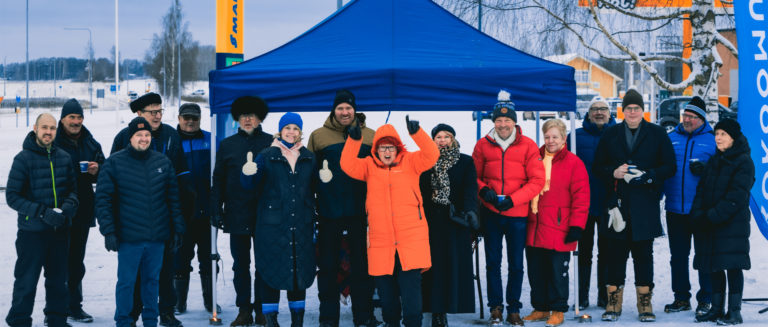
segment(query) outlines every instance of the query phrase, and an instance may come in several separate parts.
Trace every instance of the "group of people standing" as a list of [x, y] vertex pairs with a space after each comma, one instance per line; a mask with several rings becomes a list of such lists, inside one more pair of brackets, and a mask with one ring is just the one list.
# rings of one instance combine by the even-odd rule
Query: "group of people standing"
[[[491, 113], [494, 128], [476, 144], [471, 156], [461, 154], [454, 127], [440, 123], [428, 133], [406, 115], [406, 129], [420, 150], [409, 152], [392, 124], [369, 129], [351, 91], [339, 90], [324, 125], [311, 133], [304, 147], [303, 119], [293, 112], [284, 113], [273, 136], [261, 128], [270, 110], [265, 100], [245, 95], [232, 102], [231, 113], [239, 131], [220, 142], [211, 174], [210, 133], [200, 130], [200, 107], [192, 103], [180, 106], [177, 129], [162, 123], [162, 98], [151, 92], [130, 103], [137, 116], [115, 138], [109, 159], [83, 125], [83, 110], [74, 98], [63, 107], [59, 125], [49, 113], [40, 115], [13, 163], [6, 193], [9, 206], [19, 212], [13, 304], [5, 321], [12, 326], [30, 326], [35, 291], [41, 268], [46, 269], [47, 304], [44, 310], [49, 327], [67, 326], [67, 317], [76, 322], [94, 321], [82, 308], [83, 259], [89, 229], [97, 219], [107, 250], [118, 252], [115, 325], [134, 326], [141, 315], [144, 326], [182, 326], [174, 314], [184, 314], [196, 245], [205, 310], [213, 311], [210, 225], [230, 234], [237, 316], [230, 326], [278, 326], [280, 290], [286, 290], [292, 327], [304, 325], [306, 291], [318, 276], [319, 326], [339, 326], [339, 253], [344, 240], [349, 244], [350, 285], [354, 326], [371, 327], [382, 325], [374, 316], [373, 295], [377, 289], [385, 326], [422, 326], [422, 312], [432, 312], [432, 326], [448, 326], [447, 314], [475, 312], [472, 254], [478, 236], [484, 236], [488, 303], [491, 326], [546, 320], [546, 326], [560, 326], [568, 309], [569, 252], [580, 248], [579, 308], [587, 308], [595, 233], [598, 237], [598, 306], [605, 307], [604, 320], [615, 321], [621, 316], [626, 264], [630, 252], [634, 260], [639, 320], [655, 321], [651, 300], [653, 292], [653, 239], [662, 235], [660, 200], [665, 193], [675, 301], [664, 309], [668, 312], [691, 310], [688, 258], [693, 237], [700, 284], [696, 320], [738, 324], [744, 269], [749, 269], [749, 213], [746, 200], [755, 176], [748, 145], [735, 121], [725, 120], [715, 125], [715, 136], [705, 120], [705, 103], [696, 97], [685, 109], [682, 124], [668, 136], [661, 127], [643, 121], [643, 98], [633, 89], [623, 98], [624, 122], [615, 123], [605, 102], [593, 101], [582, 127], [576, 131], [575, 155], [564, 122], [554, 119], [543, 124], [544, 145], [540, 147], [521, 132], [513, 101], [499, 101]], [[520, 316], [524, 258], [527, 262], [533, 312]], [[505, 246], [508, 264], [506, 293], [502, 284], [501, 263]], [[727, 270], [729, 311], [724, 311]], [[256, 273], [251, 274], [251, 250]]]

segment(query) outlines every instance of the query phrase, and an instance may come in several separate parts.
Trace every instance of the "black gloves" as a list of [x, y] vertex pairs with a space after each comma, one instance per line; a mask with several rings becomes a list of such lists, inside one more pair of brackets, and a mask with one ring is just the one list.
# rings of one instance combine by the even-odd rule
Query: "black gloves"
[[689, 168], [692, 174], [696, 176], [702, 176], [704, 172], [705, 168], [705, 163], [700, 161], [694, 161], [689, 163]]
[[406, 115], [406, 123], [407, 129], [410, 135], [412, 135], [419, 131], [419, 121], [415, 120], [411, 120], [409, 119], [409, 115]]
[[583, 229], [575, 226], [571, 226], [564, 240], [564, 243], [571, 243], [580, 240]]
[[105, 247], [108, 251], [112, 251], [117, 252], [118, 250], [118, 240], [117, 236], [113, 233], [112, 233], [105, 235]]
[[78, 201], [70, 198], [64, 200], [61, 206], [62, 214], [66, 217], [67, 217], [71, 218], [75, 216], [77, 209], [78, 205]]
[[629, 184], [632, 185], [644, 185], [653, 183], [655, 179], [655, 173], [651, 171], [647, 171], [649, 172], [646, 172], [640, 176], [630, 180]]
[[47, 224], [55, 228], [63, 226], [66, 220], [66, 218], [63, 213], [61, 209], [55, 208], [47, 208], [44, 212], [41, 219]]
[[481, 189], [479, 193], [480, 197], [486, 202], [495, 206], [498, 202], [498, 198], [497, 194], [494, 190], [487, 186]]
[[224, 230], [224, 226], [225, 227], [223, 215], [219, 214], [215, 215], [212, 215], [211, 218], [211, 226], [215, 227], [219, 229]]
[[362, 134], [361, 129], [357, 123], [353, 123], [348, 127], [347, 132], [348, 136], [354, 140], [359, 140], [362, 138]]
[[514, 204], [509, 196], [506, 196], [503, 200], [498, 203], [495, 207], [501, 212], [508, 210], [514, 207]]
[[179, 250], [181, 248], [183, 240], [183, 235], [178, 233], [174, 233], [173, 238], [170, 245], [172, 251], [175, 252]]
[[480, 225], [479, 220], [477, 214], [473, 211], [470, 211], [466, 212], [467, 221], [469, 222], [469, 226], [474, 230], [476, 231], [480, 229]]

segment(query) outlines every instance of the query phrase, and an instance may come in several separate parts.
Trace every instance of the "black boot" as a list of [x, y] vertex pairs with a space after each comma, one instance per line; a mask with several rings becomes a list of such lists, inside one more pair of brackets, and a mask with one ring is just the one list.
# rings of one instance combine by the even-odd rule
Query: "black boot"
[[303, 327], [303, 320], [305, 311], [304, 309], [300, 309], [298, 310], [291, 310], [291, 327]]
[[696, 322], [708, 322], [706, 321], [714, 322], [723, 317], [724, 310], [725, 294], [723, 293], [712, 293], [712, 299], [711, 306], [710, 310], [706, 313], [702, 315], [694, 317]]
[[[204, 275], [200, 274], [201, 282], [201, 286], [203, 297], [204, 302], [204, 306], [207, 312], [212, 312], [212, 280], [210, 275]], [[217, 302], [216, 308], [217, 314], [222, 312], [221, 308]]]
[[279, 327], [279, 326], [277, 318], [278, 313], [276, 312], [272, 312], [270, 313], [264, 314], [264, 316], [266, 320], [266, 326], [269, 327]]
[[182, 322], [175, 318], [175, 317], [173, 313], [169, 312], [167, 313], [161, 313], [159, 316], [160, 320], [159, 325], [167, 327], [183, 327]]
[[446, 313], [432, 313], [432, 322], [431, 326], [434, 327], [448, 327], [447, 317]]
[[252, 326], [254, 323], [251, 307], [249, 305], [244, 307], [240, 307], [238, 315], [234, 321], [230, 325], [231, 327], [244, 326]]
[[187, 301], [189, 286], [189, 277], [179, 275], [175, 275], [173, 280], [175, 291], [176, 291], [177, 301], [175, 308], [176, 314], [182, 314], [186, 312], [187, 308]]
[[730, 293], [728, 296], [728, 313], [722, 318], [717, 320], [717, 325], [734, 325], [743, 323], [742, 317], [740, 313], [742, 298], [742, 293]]

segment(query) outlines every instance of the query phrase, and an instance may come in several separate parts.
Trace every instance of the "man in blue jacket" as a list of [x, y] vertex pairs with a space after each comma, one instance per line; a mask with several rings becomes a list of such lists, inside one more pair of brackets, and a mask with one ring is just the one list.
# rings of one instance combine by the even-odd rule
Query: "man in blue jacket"
[[69, 318], [76, 322], [93, 322], [93, 317], [84, 311], [82, 307], [83, 296], [82, 291], [82, 281], [85, 274], [84, 260], [89, 232], [91, 227], [95, 226], [94, 204], [95, 205], [93, 185], [97, 180], [99, 169], [105, 160], [101, 145], [95, 140], [90, 132], [83, 124], [84, 117], [83, 109], [77, 100], [73, 98], [67, 101], [63, 106], [54, 144], [69, 154], [73, 165], [80, 168], [76, 172], [78, 189], [77, 189], [79, 204], [77, 212], [73, 218], [70, 230], [70, 240], [68, 264]]
[[[601, 97], [590, 103], [588, 115], [584, 120], [581, 128], [576, 130], [576, 154], [584, 163], [589, 175], [590, 193], [590, 208], [586, 226], [578, 245], [579, 255], [578, 259], [579, 275], [579, 302], [580, 310], [586, 309], [589, 305], [589, 291], [591, 278], [592, 258], [592, 251], [595, 240], [595, 230], [605, 213], [605, 186], [595, 175], [592, 171], [592, 165], [594, 161], [596, 148], [603, 133], [607, 128], [616, 124], [615, 120], [611, 115], [609, 106]], [[604, 270], [605, 262], [602, 253], [603, 244], [598, 232], [597, 277], [598, 298], [597, 303], [598, 307], [605, 307], [607, 294], [604, 290], [605, 281]], [[567, 142], [571, 151], [570, 134]]]
[[[178, 133], [173, 127], [162, 123], [163, 110], [161, 97], [156, 93], [150, 92], [138, 98], [130, 103], [131, 110], [148, 122], [151, 129], [151, 140], [150, 149], [165, 155], [171, 162], [178, 178], [179, 198], [182, 204], [181, 209], [184, 215], [189, 215], [193, 207], [194, 191]], [[177, 302], [173, 281], [173, 277], [175, 273], [175, 253], [170, 251], [170, 247], [166, 246], [161, 273], [159, 303], [160, 315], [160, 325], [168, 327], [182, 327], [181, 322], [175, 318], [174, 313]], [[131, 136], [127, 127], [118, 133], [114, 139], [110, 155], [128, 147]], [[141, 296], [139, 290], [139, 282], [136, 282], [134, 308], [131, 314], [136, 321], [141, 311]]]
[[141, 289], [143, 304], [142, 318], [144, 327], [157, 327], [159, 281], [166, 241], [173, 252], [180, 246], [185, 227], [179, 205], [179, 194], [176, 175], [171, 161], [159, 152], [149, 150], [151, 142], [151, 129], [149, 124], [144, 118], [136, 117], [129, 123], [130, 146], [110, 156], [104, 164], [98, 178], [96, 194], [96, 213], [101, 232], [105, 238], [105, 246], [107, 251], [118, 251], [118, 279], [115, 293], [116, 305], [115, 322], [118, 327], [134, 326], [134, 320], [130, 313], [133, 307], [133, 294], [137, 276], [141, 277]]
[[[192, 103], [186, 103], [180, 107], [178, 116], [179, 124], [177, 128], [187, 165], [191, 174], [191, 178], [197, 197], [193, 203], [185, 204], [194, 207], [184, 217], [187, 228], [177, 259], [176, 273], [174, 277], [174, 284], [177, 294], [176, 313], [185, 313], [186, 308], [190, 276], [192, 269], [191, 262], [195, 255], [195, 245], [197, 245], [198, 266], [205, 309], [211, 313], [211, 294], [212, 280], [210, 254], [211, 250], [211, 242], [209, 206], [211, 177], [211, 140], [210, 133], [200, 129], [201, 111], [199, 105]], [[222, 312], [218, 308], [216, 312]]]
[[67, 292], [66, 287], [67, 265], [67, 247], [69, 239], [69, 227], [78, 207], [76, 177], [75, 169], [68, 154], [52, 145], [56, 135], [57, 124], [54, 117], [47, 113], [39, 115], [32, 130], [23, 141], [23, 150], [15, 156], [8, 178], [6, 193], [6, 200], [9, 207], [18, 212], [16, 248], [17, 257], [14, 273], [15, 277], [11, 307], [6, 318], [6, 323], [10, 326], [31, 326], [35, 294], [41, 270], [45, 266], [45, 276], [46, 304], [44, 310], [49, 327], [67, 327]]
[[[696, 96], [685, 106], [681, 123], [669, 134], [675, 153], [677, 169], [675, 175], [665, 182], [667, 232], [671, 255], [671, 261], [672, 289], [674, 293], [674, 302], [665, 306], [665, 313], [691, 310], [690, 297], [691, 286], [689, 280], [689, 257], [694, 226], [689, 215], [700, 177], [708, 160], [715, 152], [716, 148], [713, 131], [706, 121], [706, 104], [700, 97]], [[710, 274], [703, 270], [698, 270], [699, 276], [699, 290], [696, 295], [698, 304], [695, 315], [703, 315], [709, 311], [711, 300], [711, 289]]]

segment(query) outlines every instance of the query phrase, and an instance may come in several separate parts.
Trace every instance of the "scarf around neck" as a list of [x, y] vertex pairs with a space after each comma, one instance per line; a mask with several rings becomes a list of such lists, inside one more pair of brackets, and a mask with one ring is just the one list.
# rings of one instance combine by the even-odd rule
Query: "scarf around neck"
[[433, 190], [432, 200], [436, 203], [446, 205], [450, 204], [449, 195], [450, 197], [450, 183], [448, 171], [459, 159], [460, 155], [459, 146], [452, 147], [442, 148], [440, 150], [440, 156], [435, 165], [433, 173], [431, 175], [431, 186]]
[[491, 136], [504, 151], [514, 142], [516, 138], [517, 126], [515, 126], [512, 131], [511, 135], [505, 140], [500, 137], [497, 133], [495, 127], [491, 132]]
[[277, 147], [281, 152], [281, 153], [287, 160], [291, 168], [291, 171], [295, 171], [295, 165], [299, 156], [299, 151], [303, 145], [299, 142], [294, 143], [292, 147], [289, 148], [280, 138], [275, 138], [271, 146]]
[[531, 202], [531, 208], [533, 213], [536, 214], [538, 211], [538, 203], [540, 196], [550, 189], [551, 179], [552, 161], [554, 157], [558, 153], [563, 150], [564, 144], [561, 148], [554, 153], [550, 153], [545, 148], [545, 154], [543, 159], [542, 157], [542, 162], [544, 166], [545, 170], [545, 184], [540, 193], [534, 197], [534, 198]]

